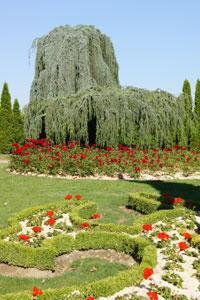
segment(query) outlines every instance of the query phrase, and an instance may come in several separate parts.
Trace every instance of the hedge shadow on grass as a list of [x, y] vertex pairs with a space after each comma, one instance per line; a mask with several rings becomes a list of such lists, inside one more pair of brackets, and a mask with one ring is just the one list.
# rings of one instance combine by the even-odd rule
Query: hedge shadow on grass
[[[200, 184], [199, 186], [195, 186], [195, 185], [190, 183], [169, 181], [155, 180], [150, 180], [146, 181], [131, 181], [129, 182], [140, 184], [145, 184], [149, 185], [159, 192], [161, 195], [165, 193], [169, 193], [173, 198], [178, 197], [182, 197], [185, 201], [185, 205], [187, 208], [191, 208], [191, 204], [193, 206], [195, 210], [200, 210]], [[162, 209], [162, 205], [161, 205], [159, 209]], [[171, 208], [173, 208], [173, 206], [171, 203]]]

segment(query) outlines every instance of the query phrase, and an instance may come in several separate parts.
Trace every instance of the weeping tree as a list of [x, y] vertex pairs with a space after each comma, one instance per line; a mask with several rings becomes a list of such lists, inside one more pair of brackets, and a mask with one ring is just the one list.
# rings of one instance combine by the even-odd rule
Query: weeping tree
[[19, 104], [18, 99], [16, 99], [14, 100], [13, 109], [13, 138], [15, 142], [22, 143], [24, 142], [24, 121], [21, 113]]
[[186, 137], [184, 121], [182, 117], [185, 111], [183, 95], [177, 98], [164, 91], [150, 91], [134, 88], [120, 88], [118, 77], [118, 67], [112, 43], [110, 39], [93, 26], [63, 26], [55, 29], [47, 35], [37, 39], [35, 44], [37, 49], [35, 69], [35, 74], [30, 93], [30, 101], [25, 114], [25, 128], [27, 137], [37, 138], [46, 136], [58, 144], [71, 139], [80, 140], [84, 143], [95, 143], [100, 146], [110, 145], [115, 146], [119, 143], [129, 145], [139, 144], [143, 147], [156, 147], [171, 146], [176, 143], [185, 144]]
[[44, 130], [44, 122], [46, 136], [58, 143], [66, 142], [66, 138], [80, 140], [86, 143], [95, 143], [100, 146], [110, 145], [115, 146], [119, 143], [130, 145], [134, 145], [139, 144], [143, 147], [154, 147], [171, 146], [176, 143], [184, 144], [184, 125], [182, 117], [184, 110], [183, 101], [182, 97], [176, 98], [169, 93], [157, 91], [153, 92], [134, 88], [119, 89], [107, 88], [91, 88], [86, 91], [74, 94], [67, 97], [48, 100], [44, 99], [31, 102], [28, 107], [26, 114], [25, 127], [27, 135], [33, 138], [38, 138], [40, 133]]
[[13, 126], [12, 113], [11, 98], [9, 90], [8, 85], [7, 83], [4, 83], [2, 92], [1, 96], [0, 107], [0, 153], [6, 153], [10, 152], [13, 139]]

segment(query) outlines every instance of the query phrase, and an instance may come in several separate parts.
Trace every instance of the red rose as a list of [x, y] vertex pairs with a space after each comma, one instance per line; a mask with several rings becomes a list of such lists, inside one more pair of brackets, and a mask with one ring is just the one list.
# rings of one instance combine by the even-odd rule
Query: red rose
[[178, 244], [180, 251], [183, 251], [189, 248], [189, 246], [184, 242], [179, 242]]
[[30, 238], [28, 235], [24, 234], [21, 234], [18, 236], [20, 240], [28, 241]]
[[138, 167], [135, 167], [135, 171], [136, 173], [140, 173], [141, 171], [142, 170]]
[[149, 279], [150, 276], [154, 273], [152, 268], [145, 268], [143, 272], [143, 278], [145, 279]]
[[30, 161], [28, 160], [30, 159], [24, 159], [23, 162], [25, 165], [28, 165]]
[[190, 240], [192, 239], [192, 235], [190, 233], [186, 232], [181, 235], [183, 235], [185, 239]]
[[90, 226], [88, 222], [84, 222], [81, 224], [81, 228], [84, 229], [88, 229]]
[[176, 204], [181, 203], [185, 200], [180, 197], [178, 197], [173, 199], [172, 200], [172, 204]]
[[71, 200], [72, 199], [72, 195], [70, 194], [66, 194], [68, 195], [65, 195], [64, 199], [65, 197], [65, 200]]
[[54, 218], [49, 218], [47, 222], [48, 222], [48, 225], [53, 226], [56, 221]]
[[163, 192], [162, 197], [168, 199], [170, 198], [170, 194], [168, 193], [164, 193]]
[[164, 240], [168, 240], [169, 239], [169, 235], [168, 234], [164, 232], [161, 232], [157, 234], [158, 239]]
[[143, 230], [144, 231], [152, 231], [153, 229], [152, 225], [150, 224], [143, 224], [143, 228], [142, 226]]
[[32, 290], [32, 296], [35, 297], [43, 294], [43, 291], [42, 290], [37, 288], [38, 287], [33, 287]]
[[156, 292], [152, 291], [148, 292], [147, 294], [149, 298], [149, 300], [158, 300], [158, 296]]
[[51, 210], [47, 212], [47, 216], [52, 217], [54, 214], [55, 213]]
[[96, 213], [92, 215], [92, 219], [100, 219], [101, 218], [101, 214], [97, 213]]
[[42, 230], [40, 226], [36, 226], [32, 227], [32, 230], [36, 233], [41, 232], [41, 230]]
[[80, 200], [81, 199], [81, 195], [79, 194], [75, 196], [77, 200]]
[[86, 300], [94, 300], [96, 299], [92, 296], [89, 296], [84, 299]]

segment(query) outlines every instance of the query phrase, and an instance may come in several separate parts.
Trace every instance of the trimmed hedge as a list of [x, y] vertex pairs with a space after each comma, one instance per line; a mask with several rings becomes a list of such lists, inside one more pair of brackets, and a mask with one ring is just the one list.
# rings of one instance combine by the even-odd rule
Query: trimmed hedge
[[54, 261], [56, 254], [56, 252], [54, 248], [50, 248], [45, 247], [41, 248], [34, 248], [23, 246], [23, 245], [11, 242], [0, 241], [0, 261], [1, 263], [5, 263], [16, 266], [29, 267], [35, 267], [43, 270], [45, 269], [49, 269], [53, 270], [55, 265]]
[[[146, 267], [155, 267], [157, 258], [156, 253], [156, 247], [152, 245], [150, 241], [140, 237], [132, 237], [125, 234], [121, 234], [104, 232], [94, 232], [80, 232], [75, 239], [71, 239], [67, 236], [58, 236], [54, 239], [46, 241], [52, 249], [56, 249], [56, 255], [70, 252], [73, 250], [102, 249], [113, 249], [120, 252], [124, 252], [128, 254], [133, 255], [140, 264], [136, 264], [127, 270], [119, 272], [116, 276], [110, 277], [84, 285], [71, 287], [70, 288], [54, 289], [45, 290], [40, 299], [60, 299], [77, 299], [69, 295], [75, 290], [79, 290], [82, 295], [87, 295], [89, 290], [94, 297], [108, 296], [128, 286], [135, 284], [139, 284], [143, 277], [143, 269]], [[14, 299], [23, 299], [21, 300], [32, 299], [29, 293], [23, 293], [15, 294], [15, 298], [12, 294], [2, 296], [2, 299], [10, 300]]]
[[[42, 300], [69, 300], [82, 299], [90, 294], [96, 297], [111, 295], [128, 286], [139, 284], [143, 277], [143, 270], [147, 267], [155, 267], [157, 260], [157, 251], [155, 246], [148, 240], [144, 238], [130, 236], [133, 234], [137, 234], [141, 232], [143, 223], [154, 223], [160, 220], [171, 219], [186, 215], [188, 210], [184, 208], [179, 208], [170, 210], [161, 210], [142, 217], [135, 221], [132, 226], [109, 224], [98, 224], [91, 219], [90, 224], [95, 226], [93, 230], [83, 231], [77, 234], [75, 238], [66, 234], [59, 235], [49, 239], [45, 240], [40, 248], [34, 248], [26, 247], [20, 244], [2, 241], [0, 241], [0, 261], [16, 265], [21, 265], [27, 267], [36, 267], [42, 269], [54, 269], [56, 256], [71, 252], [75, 250], [102, 249], [111, 249], [131, 255], [135, 258], [138, 264], [133, 265], [130, 269], [119, 272], [116, 276], [110, 277], [84, 285], [67, 288], [44, 290], [44, 294], [39, 298]], [[96, 210], [96, 204], [88, 201], [77, 201], [75, 207], [71, 207], [65, 203], [74, 224], [79, 225], [86, 219], [91, 218], [91, 216]], [[8, 221], [12, 225], [7, 229], [3, 229], [0, 233], [0, 237], [5, 236], [5, 232], [12, 231], [14, 227], [16, 230], [16, 223], [30, 216], [35, 213], [45, 209], [54, 209], [62, 206], [59, 204], [51, 204], [47, 205], [25, 210]], [[1, 300], [28, 300], [32, 299], [31, 290], [20, 293], [1, 295]], [[71, 294], [76, 290], [80, 291], [81, 295], [77, 297]]]
[[98, 226], [93, 229], [98, 230], [102, 230], [112, 232], [123, 232], [129, 234], [137, 234], [141, 232], [142, 230], [142, 225], [146, 223], [150, 223], [152, 224], [157, 222], [161, 220], [164, 221], [168, 219], [174, 219], [188, 214], [189, 210], [185, 208], [175, 208], [177, 209], [167, 210], [163, 210], [157, 211], [153, 213], [139, 218], [134, 222], [132, 226], [115, 224], [99, 224]]
[[194, 235], [192, 238], [192, 245], [200, 250], [200, 235]]
[[166, 203], [162, 203], [160, 200], [161, 196], [157, 194], [134, 192], [136, 193], [132, 193], [129, 195], [128, 206], [137, 211], [145, 214], [149, 214], [154, 212], [158, 210], [159, 209], [168, 209], [172, 207], [170, 205]]

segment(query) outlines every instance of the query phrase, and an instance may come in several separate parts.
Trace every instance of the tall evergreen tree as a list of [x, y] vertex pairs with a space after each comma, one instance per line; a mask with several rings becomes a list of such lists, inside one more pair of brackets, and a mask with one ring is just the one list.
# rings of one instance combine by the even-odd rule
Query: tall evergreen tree
[[189, 145], [191, 141], [191, 136], [192, 118], [192, 114], [193, 116], [192, 109], [192, 100], [191, 89], [189, 81], [186, 79], [183, 84], [182, 93], [183, 93], [184, 105], [185, 114], [184, 117], [184, 121], [186, 140], [186, 145]]
[[196, 83], [195, 98], [195, 107], [194, 111], [196, 116], [199, 120], [200, 122], [200, 80], [198, 79]]
[[2, 92], [1, 96], [1, 100], [0, 121], [0, 153], [8, 153], [11, 149], [11, 145], [13, 140], [12, 133], [13, 125], [12, 118], [12, 114], [11, 97], [9, 91], [9, 89], [7, 83], [4, 83]]
[[24, 121], [21, 113], [19, 104], [18, 99], [16, 99], [14, 100], [13, 109], [13, 138], [15, 142], [17, 142], [22, 143], [24, 140]]
[[192, 132], [192, 145], [194, 146], [198, 146], [196, 145], [200, 144], [200, 80], [198, 79], [196, 83], [195, 98], [195, 105], [194, 109], [193, 124], [194, 124]]
[[185, 110], [190, 118], [192, 118], [192, 100], [191, 89], [189, 81], [186, 79], [183, 84], [183, 88], [182, 90], [184, 98], [184, 102]]

